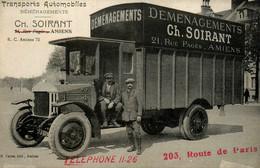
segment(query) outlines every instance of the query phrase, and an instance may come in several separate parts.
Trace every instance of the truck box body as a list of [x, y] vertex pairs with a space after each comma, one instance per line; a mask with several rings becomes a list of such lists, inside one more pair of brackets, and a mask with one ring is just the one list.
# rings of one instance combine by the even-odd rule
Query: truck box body
[[[244, 25], [223, 20], [185, 12], [177, 10], [144, 3], [135, 3], [131, 4], [125, 4], [109, 7], [99, 11], [91, 15], [91, 37], [108, 38], [135, 41], [135, 69], [132, 77], [136, 78], [138, 90], [142, 91], [144, 106], [146, 110], [153, 110], [183, 108], [189, 107], [194, 101], [207, 102], [210, 107], [217, 105], [233, 104], [242, 103], [243, 97], [243, 65], [244, 43]], [[118, 72], [123, 75], [120, 77], [119, 82], [123, 87], [124, 79], [132, 76]]]
[[[242, 103], [243, 93], [243, 82], [242, 59], [241, 57], [209, 54], [204, 54], [196, 52], [188, 52], [163, 49], [151, 50], [149, 48], [145, 50], [144, 58], [145, 66], [143, 74], [136, 80], [144, 82], [143, 89], [144, 89], [145, 109], [148, 110], [156, 109], [158, 110], [162, 109], [187, 108], [196, 100], [203, 99], [207, 101], [212, 106], [216, 105], [235, 104]], [[143, 80], [143, 76], [145, 76]]]

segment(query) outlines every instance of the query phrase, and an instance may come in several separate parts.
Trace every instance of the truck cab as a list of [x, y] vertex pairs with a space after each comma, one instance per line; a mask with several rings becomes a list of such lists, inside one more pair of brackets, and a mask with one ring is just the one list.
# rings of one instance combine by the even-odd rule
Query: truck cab
[[[101, 93], [102, 89], [102, 85], [104, 81], [104, 75], [107, 73], [114, 73], [114, 82], [119, 84], [120, 88], [125, 89], [124, 81], [128, 78], [134, 78], [136, 73], [135, 66], [135, 43], [132, 41], [119, 40], [99, 38], [77, 37], [61, 39], [57, 40], [48, 42], [54, 45], [62, 46], [66, 48], [66, 73], [65, 86], [60, 87], [67, 87], [75, 85], [87, 85], [85, 84], [93, 85], [91, 89], [88, 89], [96, 91], [88, 95], [87, 96], [86, 100], [83, 100], [83, 104], [84, 103], [94, 110], [97, 115], [100, 116], [100, 109], [98, 109], [98, 102], [97, 100]], [[101, 117], [99, 117], [99, 122], [102, 123]], [[75, 100], [79, 100], [75, 96]], [[64, 101], [69, 101], [66, 98]], [[69, 99], [71, 101], [74, 99]]]
[[69, 38], [52, 41], [48, 42], [51, 44], [66, 47], [66, 82], [70, 84], [79, 84], [91, 82], [95, 79], [104, 80], [104, 75], [109, 72], [113, 73], [115, 82], [120, 84], [120, 86], [124, 86], [122, 81], [129, 77], [134, 77], [135, 73], [134, 69], [135, 51], [135, 41], [118, 40], [112, 39], [97, 38], [91, 37], [92, 38], [84, 37], [72, 37], [74, 38]]
[[[11, 131], [14, 142], [20, 146], [26, 147], [38, 145], [46, 135], [49, 137], [50, 148], [61, 158], [68, 156], [76, 156], [82, 154], [87, 148], [90, 138], [101, 138], [100, 124], [103, 122], [100, 111], [98, 98], [101, 92], [105, 74], [109, 72], [114, 74], [114, 80], [124, 90], [124, 81], [129, 77], [134, 78], [136, 73], [135, 66], [135, 43], [131, 41], [109, 39], [81, 37], [71, 37], [48, 42], [51, 44], [65, 47], [66, 51], [66, 78], [64, 84], [55, 85], [46, 81], [36, 84], [32, 90], [34, 94], [34, 100], [25, 100], [12, 103], [15, 104], [26, 103], [26, 105], [18, 110], [12, 121]], [[121, 114], [117, 119], [123, 124], [121, 120]]]

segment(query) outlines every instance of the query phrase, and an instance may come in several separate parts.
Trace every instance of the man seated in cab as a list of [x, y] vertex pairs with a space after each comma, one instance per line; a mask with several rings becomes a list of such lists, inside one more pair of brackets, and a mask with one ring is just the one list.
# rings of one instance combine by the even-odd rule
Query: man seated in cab
[[121, 92], [118, 84], [114, 82], [114, 78], [113, 73], [106, 73], [104, 76], [106, 81], [104, 83], [102, 89], [102, 95], [98, 98], [100, 102], [101, 106], [101, 110], [103, 121], [103, 125], [100, 127], [107, 127], [108, 125], [108, 123], [106, 115], [106, 110], [115, 108], [113, 117], [111, 120], [111, 124], [117, 127], [121, 127], [120, 126], [116, 121], [116, 120], [118, 116], [121, 112], [123, 106], [121, 102], [120, 103], [121, 97]]
[[125, 81], [126, 87], [127, 85], [127, 90], [123, 92], [122, 97], [122, 102], [124, 106], [124, 110], [122, 114], [122, 118], [124, 122], [125, 120], [126, 126], [126, 132], [127, 132], [131, 147], [126, 151], [128, 152], [132, 152], [137, 150], [137, 155], [141, 155], [141, 140], [140, 125], [142, 113], [142, 102], [140, 97], [138, 94], [137, 90], [134, 89], [134, 86], [135, 80], [131, 78], [129, 78]]

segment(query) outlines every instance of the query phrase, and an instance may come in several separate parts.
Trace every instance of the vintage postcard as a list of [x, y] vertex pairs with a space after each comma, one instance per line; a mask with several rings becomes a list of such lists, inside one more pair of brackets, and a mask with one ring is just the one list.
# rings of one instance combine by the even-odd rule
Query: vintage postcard
[[260, 104], [258, 100], [259, 92], [260, 14], [260, 1], [252, 0], [132, 0], [0, 0], [0, 128], [0, 168], [97, 167], [172, 167], [255, 168], [260, 168]]

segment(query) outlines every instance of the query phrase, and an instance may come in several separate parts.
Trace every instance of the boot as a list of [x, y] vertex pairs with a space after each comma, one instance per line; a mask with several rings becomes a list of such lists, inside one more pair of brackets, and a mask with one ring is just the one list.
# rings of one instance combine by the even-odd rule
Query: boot
[[127, 152], [131, 152], [136, 151], [136, 146], [134, 142], [134, 137], [132, 136], [128, 136], [130, 142], [130, 146], [131, 145], [129, 149], [127, 149]]
[[116, 127], [120, 127], [120, 125], [114, 120], [112, 120], [111, 123], [113, 125]]
[[105, 128], [109, 126], [108, 125], [106, 114], [106, 103], [103, 101], [100, 102], [101, 108], [101, 112], [103, 121], [103, 125], [101, 125], [101, 128]]
[[119, 112], [115, 111], [114, 112], [113, 119], [111, 120], [111, 124], [115, 126], [116, 127], [120, 127], [120, 125], [116, 122]]
[[101, 128], [105, 128], [108, 127], [108, 122], [106, 121], [104, 121], [102, 126], [101, 127]]
[[137, 153], [135, 154], [140, 155], [141, 155], [141, 138], [137, 138]]

